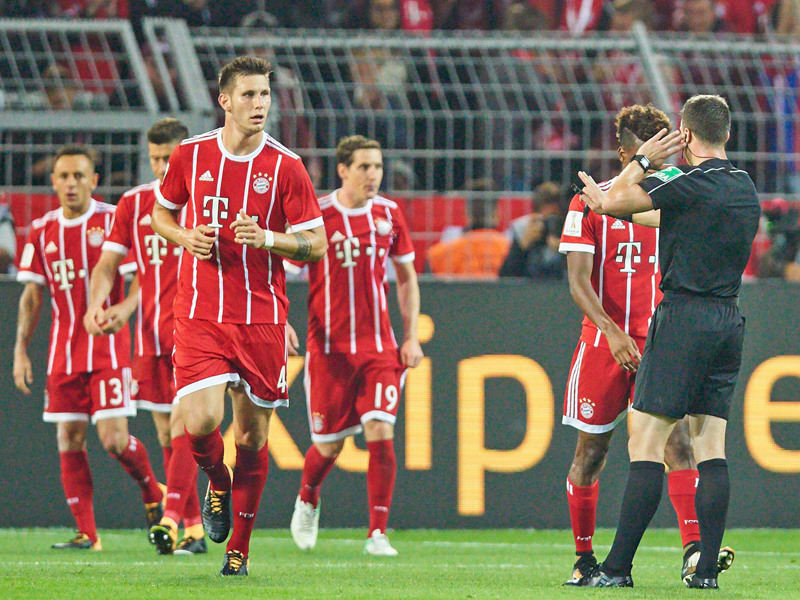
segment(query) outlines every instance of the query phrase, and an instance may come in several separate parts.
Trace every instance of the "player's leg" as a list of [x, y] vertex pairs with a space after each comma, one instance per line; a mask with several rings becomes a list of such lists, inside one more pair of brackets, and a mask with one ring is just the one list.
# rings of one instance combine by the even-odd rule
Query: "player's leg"
[[569, 472], [566, 486], [568, 503], [577, 559], [573, 569], [572, 577], [564, 585], [583, 585], [597, 563], [593, 548], [593, 538], [596, 526], [596, 511], [599, 493], [599, 474], [604, 466], [610, 443], [614, 430], [594, 434], [579, 430], [575, 453]]
[[241, 388], [232, 388], [230, 392], [233, 408], [233, 428], [236, 447], [236, 463], [233, 471], [232, 500], [234, 517], [232, 531], [226, 550], [226, 564], [233, 572], [222, 574], [240, 574], [241, 565], [231, 564], [235, 560], [242, 560], [246, 570], [250, 540], [264, 487], [268, 474], [269, 459], [268, 450], [268, 440], [269, 424], [273, 409], [256, 405]]
[[399, 361], [396, 350], [379, 354], [362, 356], [360, 365], [361, 379], [357, 391], [356, 408], [364, 428], [365, 439], [369, 454], [367, 481], [370, 521], [365, 552], [375, 555], [396, 556], [397, 552], [390, 544], [386, 534], [397, 468], [394, 446], [394, 429], [406, 371]]
[[222, 383], [199, 389], [180, 398], [180, 408], [185, 424], [185, 434], [195, 461], [208, 477], [209, 482], [202, 510], [203, 527], [211, 540], [220, 543], [226, 539], [230, 530], [230, 507], [231, 471], [224, 463], [224, 444], [220, 429], [224, 413], [224, 400], [227, 383]]
[[699, 527], [695, 507], [695, 496], [698, 477], [698, 473], [692, 450], [687, 416], [677, 423], [667, 442], [665, 450], [665, 462], [668, 468], [668, 492], [677, 516], [684, 555], [682, 571], [682, 578], [694, 573], [694, 566], [699, 555], [700, 547], [700, 538]]
[[302, 550], [310, 550], [314, 548], [317, 540], [318, 534], [320, 510], [320, 500], [319, 496], [321, 484], [332, 468], [344, 445], [344, 438], [331, 442], [314, 442], [305, 455], [300, 491], [296, 499], [290, 526], [290, 530], [297, 546]]
[[181, 516], [184, 523], [184, 536], [175, 549], [175, 554], [199, 554], [207, 552], [205, 537], [197, 488], [197, 465], [192, 454], [188, 438], [185, 434], [185, 424], [180, 404], [175, 402], [171, 418], [171, 434], [173, 449], [173, 456], [168, 477], [168, 494], [165, 509], [165, 518], [170, 507], [173, 511], [170, 516], [177, 523]]
[[564, 402], [562, 423], [578, 429], [578, 438], [575, 452], [566, 483], [567, 496], [576, 555], [571, 577], [564, 585], [583, 587], [597, 564], [593, 549], [593, 539], [596, 523], [596, 510], [599, 493], [599, 475], [604, 465], [614, 428], [620, 423], [624, 423], [632, 388], [631, 376], [619, 367], [608, 348], [601, 346], [596, 347], [581, 340], [574, 352]]
[[[207, 551], [201, 519], [199, 500], [196, 489], [197, 481], [197, 468], [184, 427], [184, 421], [179, 403], [175, 403], [174, 408], [170, 416], [172, 445], [173, 451], [167, 474], [167, 493], [163, 516], [158, 524], [150, 528], [149, 535], [160, 554], [168, 554], [174, 552], [178, 554], [188, 554], [203, 553]], [[177, 544], [178, 526], [182, 516], [185, 528], [184, 538]]]
[[394, 424], [383, 420], [374, 419], [364, 422], [364, 433], [369, 455], [367, 482], [370, 521], [368, 538], [364, 551], [374, 555], [389, 556], [397, 556], [397, 552], [391, 545], [386, 534], [397, 468], [394, 446]]
[[93, 507], [93, 483], [85, 445], [88, 416], [86, 421], [60, 421], [56, 423], [57, 443], [60, 457], [61, 479], [68, 506], [74, 517], [78, 533], [73, 539], [67, 542], [54, 544], [52, 549], [86, 549], [101, 550], [102, 546], [97, 532]]
[[337, 353], [329, 354], [308, 351], [305, 357], [304, 384], [312, 444], [305, 456], [300, 490], [296, 499], [290, 526], [290, 530], [297, 547], [303, 550], [312, 550], [317, 542], [320, 511], [320, 488], [342, 449], [346, 438], [363, 430], [355, 407], [355, 370], [347, 357]]

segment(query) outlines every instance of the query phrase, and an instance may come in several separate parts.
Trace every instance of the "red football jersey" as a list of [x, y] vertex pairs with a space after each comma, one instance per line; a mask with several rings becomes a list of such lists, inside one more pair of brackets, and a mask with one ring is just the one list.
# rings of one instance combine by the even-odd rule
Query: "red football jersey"
[[[111, 228], [115, 207], [93, 199], [87, 212], [77, 219], [65, 219], [60, 208], [49, 212], [33, 222], [21, 257], [18, 281], [49, 285], [52, 309], [51, 338], [47, 372], [70, 374], [130, 366], [130, 336], [127, 323], [117, 334], [95, 338], [86, 333], [82, 323], [87, 307], [90, 274], [100, 257], [103, 243]], [[104, 305], [108, 307], [121, 301], [124, 296], [124, 284], [121, 276], [117, 276], [110, 294]]]
[[320, 227], [323, 223], [312, 183], [299, 157], [264, 132], [259, 147], [247, 156], [232, 155], [224, 148], [221, 138], [221, 128], [183, 141], [173, 152], [162, 184], [156, 191], [157, 201], [173, 211], [187, 206], [186, 227], [206, 225], [217, 230], [217, 238], [210, 260], [199, 260], [188, 254], [179, 267], [178, 288], [174, 305], [174, 316], [234, 323], [285, 323], [288, 306], [282, 258], [262, 249], [254, 249], [236, 243], [234, 232], [229, 226], [241, 209], [253, 217], [262, 228], [283, 233], [290, 224], [294, 232]]
[[333, 192], [319, 200], [329, 245], [327, 252], [321, 261], [309, 264], [309, 308], [308, 349], [326, 353], [334, 352], [349, 353], [379, 351], [397, 347], [389, 318], [387, 300], [388, 285], [387, 274], [388, 258], [400, 263], [412, 262], [415, 258], [414, 249], [405, 220], [397, 204], [391, 200], [376, 195], [365, 206], [354, 209], [345, 208], [337, 200], [337, 193]]
[[[577, 194], [572, 199], [564, 226], [559, 251], [564, 253], [575, 251], [592, 253], [594, 257], [592, 276], [592, 285], [609, 317], [624, 331], [633, 337], [645, 338], [652, 315], [662, 296], [659, 286], [661, 277], [658, 258], [658, 229], [635, 224], [606, 215], [600, 216], [591, 211], [584, 215], [585, 204]], [[584, 317], [582, 340], [595, 346], [608, 343], [588, 317]], [[600, 184], [601, 189], [607, 190], [613, 181]]]
[[137, 315], [135, 351], [139, 356], [171, 355], [173, 346], [173, 304], [177, 288], [177, 276], [183, 248], [169, 243], [162, 237], [154, 232], [151, 225], [151, 214], [155, 201], [155, 191], [159, 181], [155, 181], [134, 188], [125, 193], [118, 203], [110, 234], [103, 245], [103, 250], [113, 251], [126, 256], [132, 251], [139, 277], [139, 305]]

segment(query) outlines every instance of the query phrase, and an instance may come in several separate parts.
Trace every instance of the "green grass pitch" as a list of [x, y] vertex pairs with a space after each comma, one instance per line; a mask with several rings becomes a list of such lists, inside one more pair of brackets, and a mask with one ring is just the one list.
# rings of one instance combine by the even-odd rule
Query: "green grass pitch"
[[[72, 600], [179, 599], [347, 599], [541, 599], [616, 597], [650, 599], [689, 597], [712, 594], [716, 597], [750, 599], [800, 598], [800, 537], [797, 530], [740, 529], [727, 532], [725, 543], [736, 548], [736, 559], [731, 569], [720, 577], [721, 592], [687, 590], [680, 581], [681, 554], [677, 530], [653, 530], [646, 534], [634, 565], [635, 589], [599, 590], [563, 588], [574, 558], [569, 531], [498, 530], [418, 530], [389, 532], [392, 542], [401, 554], [396, 558], [369, 557], [363, 554], [364, 531], [323, 529], [314, 552], [300, 552], [294, 545], [287, 530], [256, 530], [251, 547], [250, 577], [246, 578], [222, 578], [217, 575], [225, 546], [211, 543], [208, 556], [157, 556], [143, 531], [101, 531], [103, 552], [49, 550], [50, 544], [68, 539], [73, 534], [68, 529], [0, 529], [0, 599]], [[610, 530], [600, 530], [595, 538], [598, 557], [603, 558], [614, 535]]]

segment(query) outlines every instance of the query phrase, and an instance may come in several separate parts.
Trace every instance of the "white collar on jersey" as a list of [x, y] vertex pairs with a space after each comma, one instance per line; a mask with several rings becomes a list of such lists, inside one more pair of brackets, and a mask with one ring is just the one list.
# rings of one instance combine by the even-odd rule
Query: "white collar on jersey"
[[79, 217], [72, 219], [68, 219], [63, 216], [63, 208], [59, 208], [58, 219], [60, 224], [64, 227], [71, 227], [81, 225], [85, 223], [95, 214], [97, 207], [97, 200], [91, 198], [88, 210]]
[[339, 203], [338, 198], [338, 189], [332, 193], [332, 205], [341, 213], [350, 216], [358, 216], [367, 214], [372, 210], [373, 198], [370, 198], [365, 205], [357, 208], [348, 208]]
[[226, 159], [241, 162], [247, 162], [255, 158], [263, 149], [266, 144], [267, 138], [266, 132], [262, 131], [261, 134], [262, 136], [261, 141], [256, 149], [248, 155], [243, 155], [241, 156], [230, 153], [224, 146], [222, 139], [222, 128], [220, 128], [217, 135], [218, 146], [221, 152]]

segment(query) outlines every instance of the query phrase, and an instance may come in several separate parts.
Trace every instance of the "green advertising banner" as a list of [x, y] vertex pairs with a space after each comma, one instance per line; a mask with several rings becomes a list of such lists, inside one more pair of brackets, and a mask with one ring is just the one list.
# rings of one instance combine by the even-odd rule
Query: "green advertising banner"
[[[398, 470], [390, 527], [505, 527], [564, 528], [570, 526], [564, 488], [577, 434], [572, 428], [561, 425], [561, 411], [569, 364], [580, 332], [580, 315], [564, 283], [423, 281], [420, 335], [426, 356], [419, 368], [409, 372], [396, 430]], [[740, 305], [748, 320], [744, 360], [727, 434], [732, 487], [730, 527], [798, 527], [797, 498], [800, 494], [800, 350], [798, 287], [780, 282], [763, 282], [744, 286]], [[0, 474], [0, 527], [69, 526], [72, 521], [61, 489], [54, 426], [41, 421], [50, 315], [47, 302], [29, 353], [36, 369], [32, 396], [24, 396], [15, 389], [11, 374], [18, 299], [22, 286], [0, 282], [0, 347], [4, 348], [0, 362]], [[304, 457], [310, 441], [302, 381], [303, 357], [289, 360], [290, 408], [278, 410], [270, 431], [271, 468], [258, 518], [259, 527], [288, 527]], [[348, 443], [323, 488], [322, 527], [366, 526], [366, 453], [362, 438]], [[99, 527], [144, 527], [144, 513], [138, 489], [90, 434], [89, 452], [95, 485], [95, 508]], [[615, 525], [627, 471], [625, 424], [619, 427], [600, 484], [599, 525]], [[161, 457], [150, 416], [142, 410], [131, 422], [131, 431], [145, 443], [157, 473], [162, 474]], [[291, 320], [302, 339], [305, 332], [306, 284], [290, 284]], [[675, 517], [666, 495], [654, 523], [659, 526], [675, 526]], [[222, 428], [231, 442], [229, 413]], [[199, 484], [204, 491], [206, 480], [201, 473]], [[396, 331], [403, 331], [396, 317]]]

